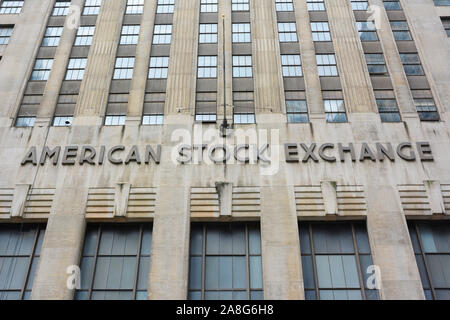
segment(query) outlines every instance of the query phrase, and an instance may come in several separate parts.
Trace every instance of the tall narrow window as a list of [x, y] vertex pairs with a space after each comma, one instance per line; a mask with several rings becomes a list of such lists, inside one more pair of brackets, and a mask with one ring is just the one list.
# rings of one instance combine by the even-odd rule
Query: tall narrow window
[[148, 77], [150, 79], [166, 79], [168, 74], [169, 58], [170, 57], [151, 57], [150, 60], [149, 74]]
[[55, 47], [59, 45], [61, 34], [62, 36], [63, 27], [47, 27], [44, 36], [42, 43], [42, 46], [51, 46], [49, 47], [55, 46]]
[[145, 300], [147, 296], [148, 277], [150, 264], [152, 237], [152, 224], [103, 224], [101, 225], [88, 225], [86, 233], [81, 261], [81, 289], [76, 291], [75, 300]]
[[367, 286], [367, 279], [373, 274], [368, 267], [373, 265], [367, 231], [364, 223], [302, 223], [299, 225], [300, 243], [306, 300], [375, 300], [379, 299], [377, 290], [370, 290]]
[[366, 53], [365, 56], [366, 61], [368, 69], [370, 75], [387, 75], [387, 70], [384, 59], [383, 54], [375, 54]]
[[410, 35], [409, 27], [406, 21], [390, 21], [391, 28], [395, 39], [397, 41], [403, 41], [412, 40], [411, 33]]
[[87, 58], [71, 58], [69, 61], [66, 75], [65, 80], [82, 80], [84, 75], [84, 71], [86, 66], [87, 60]]
[[25, 1], [14, 1], [4, 0], [0, 5], [0, 14], [18, 14], [21, 12], [24, 2]]
[[233, 23], [232, 26], [232, 42], [235, 43], [250, 43], [251, 41], [251, 36], [250, 23]]
[[0, 26], [0, 45], [7, 45], [9, 42], [10, 37], [12, 34], [13, 30], [13, 26]]
[[137, 45], [139, 36], [140, 26], [138, 25], [124, 25], [122, 28], [120, 42], [121, 45]]
[[307, 103], [306, 100], [288, 100], [286, 96], [286, 107], [287, 119], [289, 123], [307, 123], [309, 118], [308, 117]]
[[307, 0], [307, 5], [308, 11], [325, 11], [325, 5], [323, 0]]
[[133, 74], [134, 63], [135, 59], [134, 57], [119, 57], [121, 58], [116, 58], [116, 60], [113, 79], [131, 79]]
[[206, 13], [213, 12], [218, 12], [218, 0], [201, 0], [201, 5], [200, 12]]
[[313, 41], [331, 41], [331, 36], [328, 22], [311, 22], [311, 27], [313, 39]]
[[422, 67], [420, 61], [419, 57], [417, 53], [400, 53], [400, 57], [404, 68], [405, 74], [409, 76], [420, 75], [424, 75], [424, 72]]
[[278, 26], [279, 38], [280, 42], [297, 42], [298, 40], [297, 35], [296, 24], [295, 22], [285, 23], [280, 23], [279, 21]]
[[324, 109], [326, 117], [327, 122], [334, 123], [342, 123], [347, 121], [347, 119], [345, 109], [344, 100], [340, 99], [325, 99], [324, 101], [323, 99], [324, 105]]
[[171, 43], [172, 25], [155, 25], [154, 29], [153, 40], [153, 44], [169, 44]]
[[144, 4], [144, 0], [127, 0], [126, 10], [126, 14], [142, 14], [143, 12]]
[[53, 59], [36, 59], [34, 67], [32, 72], [31, 79], [32, 80], [48, 80], [53, 63]]
[[337, 66], [336, 64], [335, 55], [333, 54], [318, 54], [317, 53], [316, 58], [318, 69], [319, 76], [338, 76]]
[[95, 26], [80, 26], [77, 31], [77, 32], [74, 45], [77, 46], [90, 46], [92, 43], [93, 36], [95, 31]]
[[191, 229], [190, 252], [189, 289], [188, 299], [193, 300], [263, 300], [262, 271], [260, 229], [257, 223], [206, 223], [204, 224], [193, 224]]
[[41, 225], [29, 224], [2, 224], [0, 227], [0, 300], [16, 300], [29, 299], [37, 267], [43, 241], [45, 231], [45, 227]]
[[302, 72], [300, 55], [281, 55], [283, 77], [300, 77], [302, 76]]
[[439, 117], [437, 109], [433, 99], [431, 98], [414, 98], [414, 102], [420, 119], [422, 121], [439, 121]]
[[217, 43], [217, 36], [218, 26], [215, 22], [215, 24], [200, 24], [199, 29], [199, 43]]
[[285, 12], [290, 12], [294, 11], [293, 5], [293, 1], [291, 0], [276, 0], [276, 11], [280, 12], [287, 11]]
[[383, 122], [397, 122], [401, 121], [400, 115], [397, 103], [395, 99], [376, 99], [376, 101], [381, 120]]
[[175, 0], [158, 0], [157, 13], [160, 14], [167, 14], [172, 13], [174, 12], [174, 8]]
[[232, 0], [232, 11], [249, 11], [249, 0]]
[[65, 0], [60, 1], [56, 1], [53, 9], [52, 16], [67, 16], [69, 9], [71, 3], [70, 0]]
[[411, 240], [420, 274], [426, 298], [429, 300], [450, 300], [450, 221], [432, 221], [424, 222], [420, 221], [414, 222], [412, 221], [408, 223]]
[[103, 0], [86, 0], [84, 7], [83, 14], [84, 15], [97, 15], [99, 14], [102, 1]]

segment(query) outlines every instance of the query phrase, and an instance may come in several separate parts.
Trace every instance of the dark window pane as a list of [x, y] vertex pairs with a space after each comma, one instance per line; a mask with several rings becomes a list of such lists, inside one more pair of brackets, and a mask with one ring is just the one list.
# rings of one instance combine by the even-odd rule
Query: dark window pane
[[255, 227], [256, 226], [253, 226], [249, 227], [249, 254], [261, 255], [261, 236], [259, 228]]
[[448, 289], [439, 289], [437, 290], [436, 291], [436, 299], [439, 300], [450, 300], [450, 290]]
[[233, 252], [233, 248], [232, 233], [231, 228], [227, 227], [223, 228], [221, 228], [220, 233], [220, 241], [219, 239], [220, 248], [219, 253], [222, 254], [232, 254]]
[[428, 277], [422, 255], [420, 254], [416, 254], [415, 256], [421, 279], [423, 286], [426, 289], [430, 288], [430, 285]]
[[214, 225], [207, 229], [206, 234], [206, 254], [219, 254], [219, 240], [220, 228], [217, 226], [214, 226]]
[[315, 287], [314, 279], [313, 266], [312, 257], [310, 256], [302, 256], [302, 267], [304, 283], [304, 287], [307, 289], [314, 289]]
[[200, 255], [202, 254], [203, 236], [203, 232], [201, 227], [200, 226], [198, 227], [194, 227], [191, 229], [190, 248], [190, 253], [193, 254]]
[[311, 252], [310, 240], [309, 235], [309, 230], [307, 226], [300, 225], [299, 231], [300, 239], [300, 243], [301, 253], [304, 254], [310, 254]]
[[311, 290], [305, 290], [305, 300], [317, 300], [315, 291]]
[[250, 288], [253, 289], [260, 289], [263, 287], [262, 278], [262, 265], [261, 256], [253, 256], [251, 257], [250, 258]]
[[202, 285], [201, 281], [202, 267], [202, 257], [191, 257], [190, 260], [190, 269], [189, 274], [190, 272], [189, 284], [189, 288], [192, 289], [201, 289], [201, 285]]
[[86, 232], [84, 243], [83, 255], [86, 256], [92, 256], [95, 254], [97, 243], [97, 239], [98, 229], [96, 228], [89, 228]]
[[189, 291], [188, 298], [190, 300], [201, 300], [201, 292], [199, 291], [191, 291], [190, 293]]
[[[233, 288], [233, 258], [231, 257], [219, 257], [219, 288], [222, 289], [229, 289]], [[240, 264], [238, 262], [237, 266], [238, 268]]]
[[365, 225], [363, 224], [355, 224], [354, 226], [358, 251], [360, 254], [363, 253], [370, 253], [370, 248], [368, 236]]
[[264, 299], [263, 295], [263, 291], [251, 291], [250, 298], [252, 300], [262, 300]]
[[365, 290], [366, 300], [379, 300], [379, 295], [377, 290]]
[[450, 288], [450, 255], [438, 254], [432, 255], [426, 255], [427, 264], [431, 273], [432, 283], [435, 288]]
[[[246, 267], [246, 258], [244, 257], [233, 257], [233, 270], [232, 268], [233, 276], [233, 288], [238, 288], [242, 289], [247, 287], [246, 274], [247, 276]], [[252, 276], [252, 270], [251, 259], [250, 262], [250, 276]], [[255, 257], [251, 257], [250, 259], [254, 258]]]
[[219, 287], [219, 258], [217, 257], [206, 257], [205, 272], [205, 289], [218, 289]]
[[138, 276], [137, 289], [139, 290], [143, 290], [145, 294], [148, 286], [148, 280], [150, 265], [150, 257], [142, 257], [138, 260], [140, 260], [139, 267], [139, 272]]

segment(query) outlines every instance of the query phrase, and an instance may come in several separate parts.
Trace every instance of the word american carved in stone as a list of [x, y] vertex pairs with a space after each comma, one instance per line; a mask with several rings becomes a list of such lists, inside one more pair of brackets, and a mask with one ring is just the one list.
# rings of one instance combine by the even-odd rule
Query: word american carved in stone
[[[328, 162], [333, 162], [337, 161], [337, 154], [341, 162], [346, 162], [346, 154], [350, 155], [351, 161], [355, 162], [357, 159], [356, 148], [352, 142], [344, 146], [342, 143], [335, 144], [331, 143], [325, 143], [318, 146], [315, 142], [308, 145], [304, 143], [286, 143], [284, 146], [286, 162], [307, 162], [311, 160], [317, 162], [321, 159]], [[361, 146], [359, 154], [359, 161], [371, 160], [372, 161], [383, 161], [387, 159], [394, 162], [396, 155], [406, 161], [414, 161], [418, 158], [422, 161], [432, 161], [434, 160], [430, 144], [427, 142], [418, 142], [414, 145], [417, 150], [417, 155], [412, 143], [406, 142], [399, 143], [395, 149], [395, 152], [391, 143], [375, 143], [375, 147], [370, 147], [369, 144], [364, 142]], [[300, 158], [300, 150], [304, 152]], [[337, 151], [332, 152], [337, 149]]]
[[[111, 163], [116, 165], [123, 164], [128, 164], [132, 162], [139, 164], [144, 163], [149, 164], [152, 159], [156, 164], [160, 164], [161, 154], [161, 145], [156, 146], [156, 150], [150, 145], [145, 146], [144, 153], [142, 154], [137, 146], [133, 145], [128, 151], [124, 145], [117, 145], [108, 149], [104, 146], [101, 146], [97, 149], [91, 146], [66, 146], [63, 150], [61, 146], [52, 147], [44, 146], [38, 158], [38, 152], [35, 146], [31, 147], [26, 154], [21, 163], [21, 165], [25, 165], [29, 163], [35, 165], [39, 164], [44, 165], [48, 159], [52, 161], [53, 165], [57, 165], [59, 162], [63, 165], [74, 165], [77, 163], [81, 165], [85, 163], [93, 165], [97, 164], [102, 165], [105, 159], [105, 154], [107, 160]], [[126, 157], [119, 155], [125, 151]]]

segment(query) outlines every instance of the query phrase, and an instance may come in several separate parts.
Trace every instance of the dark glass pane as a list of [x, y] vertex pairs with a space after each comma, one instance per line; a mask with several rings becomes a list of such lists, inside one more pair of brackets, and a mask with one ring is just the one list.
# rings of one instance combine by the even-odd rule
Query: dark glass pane
[[215, 291], [217, 292], [211, 291], [206, 291], [205, 294], [205, 300], [219, 300], [219, 292]]
[[218, 289], [219, 287], [219, 258], [217, 257], [208, 257], [207, 255], [206, 259], [205, 270], [205, 288], [208, 289]]
[[199, 225], [198, 225], [191, 227], [190, 251], [191, 254], [200, 255], [202, 254], [202, 250], [203, 234], [202, 227]]
[[408, 224], [408, 227], [412, 245], [413, 247], [414, 253], [418, 254], [422, 253], [421, 252], [419, 241], [417, 237], [417, 235], [414, 222], [413, 223]]
[[202, 257], [191, 257], [190, 260], [190, 267], [189, 276], [190, 274], [189, 283], [189, 288], [192, 289], [201, 289], [202, 282], [201, 278], [202, 274]]
[[[372, 276], [374, 275], [374, 270], [368, 270], [369, 266], [373, 265], [371, 255], [364, 254], [359, 256], [361, 272], [362, 274], [364, 285], [366, 288], [367, 286], [367, 279]], [[371, 283], [371, 284], [375, 284], [372, 280]]]
[[303, 273], [304, 287], [307, 289], [314, 289], [315, 287], [312, 257], [310, 256], [302, 256], [302, 269]]
[[233, 300], [233, 292], [231, 291], [220, 291], [219, 294], [219, 300]]
[[92, 257], [83, 257], [81, 261], [80, 274], [81, 272], [81, 288], [84, 289], [88, 289], [90, 285], [94, 266], [94, 258]]
[[438, 222], [432, 224], [432, 231], [435, 245], [438, 252], [443, 253], [450, 253], [450, 223], [448, 222]]
[[249, 254], [258, 255], [262, 254], [261, 253], [261, 237], [260, 228], [256, 226], [250, 226], [249, 229]]
[[188, 295], [188, 299], [191, 300], [201, 300], [201, 292], [199, 291], [190, 291]]
[[[247, 278], [246, 265], [246, 258], [244, 257], [233, 257], [233, 267], [232, 272], [233, 280], [233, 288], [246, 288], [247, 286], [247, 281], [246, 276]], [[252, 267], [251, 265], [250, 268]]]
[[426, 269], [422, 256], [423, 255], [417, 254], [415, 256], [420, 275], [421, 280], [424, 288], [426, 289], [430, 288], [430, 285], [427, 273], [426, 274]]
[[331, 277], [330, 266], [328, 256], [316, 256], [316, 263], [318, 282], [319, 288], [332, 288], [332, 281]]
[[137, 291], [136, 294], [136, 300], [147, 300], [147, 292], [145, 291]]
[[39, 258], [38, 257], [34, 257], [36, 258], [33, 258], [31, 267], [29, 273], [27, 281], [26, 288], [27, 289], [31, 290], [32, 288], [32, 287], [36, 272]]
[[[222, 289], [232, 289], [233, 287], [233, 258], [231, 257], [219, 257], [219, 288]], [[239, 265], [241, 264], [237, 263], [237, 267], [241, 266]]]
[[428, 265], [432, 280], [432, 283], [435, 288], [450, 288], [450, 255], [433, 254], [435, 255], [426, 255], [427, 265]]
[[354, 226], [358, 251], [360, 254], [363, 253], [370, 253], [370, 246], [368, 236], [365, 225], [361, 223], [355, 223]]
[[220, 231], [220, 238], [219, 242], [220, 244], [220, 248], [219, 253], [222, 254], [232, 254], [233, 252], [233, 240], [231, 227], [229, 225], [225, 225]]
[[39, 234], [35, 249], [35, 256], [39, 256], [41, 251], [42, 246], [45, 234], [45, 229], [40, 229], [39, 232]]
[[85, 235], [84, 244], [83, 255], [86, 256], [91, 256], [95, 255], [95, 252], [97, 244], [97, 239], [98, 229], [96, 228], [88, 228]]
[[206, 235], [206, 254], [219, 254], [219, 240], [220, 228], [216, 225], [212, 225], [207, 228]]
[[101, 255], [109, 255], [112, 253], [112, 249], [114, 236], [114, 231], [110, 228], [103, 228], [101, 234], [99, 248], [99, 252], [97, 252]]
[[315, 300], [317, 299], [316, 294], [314, 290], [305, 290], [305, 300]]
[[438, 253], [437, 248], [434, 240], [433, 231], [431, 227], [430, 223], [424, 223], [418, 222], [417, 224], [423, 247], [425, 253]]
[[152, 235], [152, 229], [150, 228], [143, 230], [141, 245], [141, 255], [150, 255], [151, 253]]
[[379, 300], [379, 295], [377, 290], [365, 290], [366, 300]]
[[7, 289], [14, 289], [21, 290], [22, 286], [24, 285], [29, 259], [25, 257], [9, 257], [5, 258], [0, 258], [0, 290]]
[[75, 294], [75, 300], [89, 300], [88, 291], [76, 291]]
[[263, 291], [251, 291], [250, 295], [250, 299], [253, 300], [262, 300], [264, 299], [263, 295]]
[[262, 289], [263, 285], [262, 280], [262, 264], [261, 257], [259, 256], [251, 256], [250, 259], [250, 288], [253, 289]]
[[247, 293], [246, 291], [234, 291], [232, 294], [232, 299], [235, 300], [248, 300]]
[[400, 122], [401, 120], [400, 114], [398, 113], [380, 113], [380, 117], [383, 123], [384, 122]]
[[[237, 226], [237, 228], [233, 227], [232, 230], [232, 245], [233, 249], [232, 252], [234, 254], [245, 254], [246, 250], [245, 248], [246, 244], [245, 233], [245, 227], [243, 226]], [[251, 236], [249, 233], [249, 237], [251, 238]]]
[[439, 300], [450, 300], [450, 290], [448, 289], [437, 289], [439, 290], [435, 290], [436, 295], [436, 299]]
[[349, 300], [362, 300], [362, 294], [360, 290], [347, 290], [346, 292], [348, 301]]
[[431, 290], [424, 290], [424, 292], [426, 300], [433, 300], [433, 298]]
[[150, 265], [150, 257], [142, 257], [138, 260], [140, 260], [139, 267], [138, 279], [137, 284], [137, 289], [146, 291], [148, 286], [148, 280]]
[[20, 291], [6, 292], [1, 292], [0, 290], [0, 300], [20, 300], [21, 293]]
[[421, 121], [439, 121], [439, 114], [436, 112], [418, 112], [419, 117]]
[[354, 249], [353, 244], [351, 228], [349, 224], [318, 224], [313, 226], [313, 239], [316, 253], [353, 253]]
[[334, 300], [334, 294], [332, 290], [319, 290], [320, 300]]
[[31, 255], [36, 235], [36, 229], [31, 227], [30, 225], [24, 225], [20, 234], [20, 238], [18, 246], [15, 251], [15, 254], [24, 255]]
[[309, 235], [309, 229], [307, 225], [300, 225], [299, 229], [300, 243], [301, 253], [304, 254], [310, 254], [311, 252], [310, 240]]

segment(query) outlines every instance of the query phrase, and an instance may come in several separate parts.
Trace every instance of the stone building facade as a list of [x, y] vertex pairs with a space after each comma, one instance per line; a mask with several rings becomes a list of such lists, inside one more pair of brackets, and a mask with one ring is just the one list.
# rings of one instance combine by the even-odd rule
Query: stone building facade
[[[297, 299], [450, 299], [450, 150], [450, 46], [449, 33], [450, 1], [441, 0], [360, 1], [340, 0], [38, 0], [0, 1], [0, 299]], [[225, 118], [229, 127], [222, 130]]]

